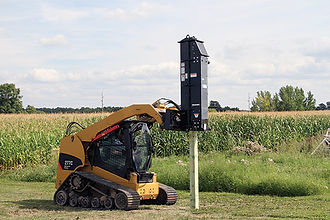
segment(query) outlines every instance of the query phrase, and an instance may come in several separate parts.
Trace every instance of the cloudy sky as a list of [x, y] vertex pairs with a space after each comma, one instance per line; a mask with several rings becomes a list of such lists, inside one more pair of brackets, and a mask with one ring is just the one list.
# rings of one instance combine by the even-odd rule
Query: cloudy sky
[[330, 100], [330, 1], [313, 0], [237, 0], [171, 1], [173, 0], [143, 1], [72, 0], [32, 1], [0, 0], [0, 83], [15, 83], [21, 90], [23, 97], [23, 105], [33, 105], [37, 107], [80, 107], [85, 106], [96, 107], [101, 105], [101, 93], [104, 92], [104, 105], [109, 106], [125, 106], [135, 103], [150, 103], [161, 97], [168, 97], [180, 103], [179, 84], [179, 46], [177, 42], [189, 34], [203, 40], [210, 56], [209, 75], [209, 100], [218, 100], [221, 105], [237, 106], [242, 109], [248, 109], [248, 96], [255, 97], [257, 91], [266, 90], [277, 92], [281, 86], [290, 85], [301, 87], [306, 91], [312, 91], [318, 103]]

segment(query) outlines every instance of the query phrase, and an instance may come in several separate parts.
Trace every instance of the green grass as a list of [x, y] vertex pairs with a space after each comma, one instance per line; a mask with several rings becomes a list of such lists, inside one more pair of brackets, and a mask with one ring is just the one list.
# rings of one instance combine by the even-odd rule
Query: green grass
[[265, 219], [286, 219], [290, 218], [305, 219], [330, 219], [330, 194], [304, 197], [283, 197], [263, 196], [236, 194], [231, 193], [205, 192], [200, 192], [200, 210], [191, 210], [189, 207], [189, 191], [178, 191], [178, 202], [172, 206], [141, 205], [138, 210], [128, 211], [120, 211], [116, 210], [110, 211], [55, 206], [52, 200], [55, 190], [54, 183], [42, 182], [19, 182], [0, 178], [0, 219], [249, 219], [254, 219], [258, 218]]
[[[211, 154], [204, 154], [200, 155], [199, 164], [199, 185], [201, 191], [210, 192], [233, 192], [245, 194], [275, 195], [278, 196], [305, 196], [326, 193], [330, 184], [330, 171], [329, 173], [330, 163], [327, 157], [313, 157], [304, 154], [268, 153], [250, 156], [244, 155], [232, 155], [215, 152]], [[189, 190], [189, 157], [180, 156], [182, 157], [158, 158], [154, 163], [153, 169], [158, 175], [158, 181], [172, 186], [177, 189], [185, 190]]]
[[[329, 191], [330, 181], [330, 163], [328, 157], [318, 157], [300, 153], [289, 153], [269, 152], [248, 156], [244, 154], [234, 155], [227, 153], [214, 152], [207, 154], [200, 154], [199, 161], [199, 184], [200, 191], [207, 192], [230, 192], [244, 194], [251, 194], [285, 196], [305, 196], [323, 194]], [[156, 172], [158, 181], [171, 186], [179, 190], [189, 190], [189, 158], [186, 156], [174, 156], [166, 158], [153, 158], [152, 171]], [[55, 158], [48, 164], [30, 165], [25, 168], [4, 171], [0, 173], [0, 177], [18, 181], [37, 182], [54, 182], [56, 176], [57, 162]]]
[[56, 175], [57, 163], [53, 163], [55, 164], [48, 164], [32, 165], [28, 165], [25, 167], [11, 170], [7, 170], [0, 173], [0, 177], [3, 177], [8, 178], [12, 180], [30, 182], [55, 182], [56, 178]]

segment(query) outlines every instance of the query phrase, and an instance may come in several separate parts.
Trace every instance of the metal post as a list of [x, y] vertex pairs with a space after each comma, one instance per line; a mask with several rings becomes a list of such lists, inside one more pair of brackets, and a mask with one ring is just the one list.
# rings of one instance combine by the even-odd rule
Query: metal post
[[199, 193], [198, 174], [198, 144], [197, 131], [189, 131], [190, 141], [190, 207], [193, 209], [199, 209]]

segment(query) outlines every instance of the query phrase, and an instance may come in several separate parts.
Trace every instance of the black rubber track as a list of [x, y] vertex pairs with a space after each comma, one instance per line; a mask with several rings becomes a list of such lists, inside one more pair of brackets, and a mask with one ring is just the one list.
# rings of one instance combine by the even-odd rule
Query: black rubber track
[[124, 209], [127, 210], [137, 209], [140, 203], [140, 199], [139, 195], [136, 191], [121, 185], [115, 183], [108, 180], [102, 178], [98, 176], [91, 173], [83, 172], [77, 171], [79, 172], [74, 172], [86, 178], [87, 179], [113, 189], [116, 191], [118, 191], [123, 193], [126, 195], [128, 202], [127, 207]]
[[136, 191], [126, 187], [110, 181], [100, 177], [91, 173], [84, 172], [80, 171], [76, 171], [69, 175], [64, 182], [58, 189], [56, 192], [62, 189], [66, 184], [67, 186], [67, 181], [70, 179], [71, 175], [75, 174], [79, 175], [84, 178], [88, 179], [88, 180], [105, 186], [105, 187], [114, 189], [117, 192], [121, 192], [125, 194], [128, 200], [126, 209], [124, 210], [130, 210], [137, 209], [140, 203], [140, 199], [139, 195]]
[[172, 205], [176, 203], [178, 195], [177, 194], [176, 190], [173, 188], [164, 184], [159, 183], [159, 190], [163, 190], [165, 191], [167, 196], [167, 200], [165, 204], [163, 205]]

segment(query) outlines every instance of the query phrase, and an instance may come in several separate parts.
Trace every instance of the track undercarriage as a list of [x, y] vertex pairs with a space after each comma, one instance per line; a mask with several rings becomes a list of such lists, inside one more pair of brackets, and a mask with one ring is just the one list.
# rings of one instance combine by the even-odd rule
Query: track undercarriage
[[[102, 178], [91, 173], [77, 171], [69, 175], [61, 186], [59, 187], [54, 196], [54, 202], [59, 205], [64, 206], [68, 205], [72, 207], [76, 207], [79, 206], [84, 208], [103, 209], [110, 209], [130, 210], [137, 209], [140, 203], [140, 195], [134, 190]], [[171, 205], [175, 204], [177, 197], [177, 193], [173, 188], [163, 184], [159, 184], [159, 194], [156, 200], [141, 200], [141, 204], [148, 204]]]

